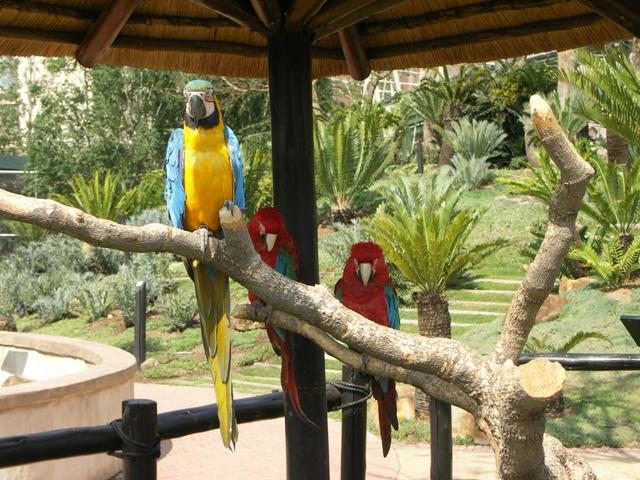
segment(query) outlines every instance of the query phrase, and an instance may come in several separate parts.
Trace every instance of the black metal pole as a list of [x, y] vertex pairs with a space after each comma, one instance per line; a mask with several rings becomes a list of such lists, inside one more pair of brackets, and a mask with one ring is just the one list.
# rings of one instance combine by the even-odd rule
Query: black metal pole
[[158, 437], [157, 426], [157, 406], [156, 401], [140, 399], [122, 401], [122, 430], [132, 441], [123, 443], [122, 453], [123, 457], [123, 468], [124, 480], [155, 480], [157, 476], [157, 455], [154, 451]]
[[145, 360], [146, 358], [146, 284], [143, 280], [136, 283], [135, 300], [134, 338], [134, 356], [139, 367]]
[[583, 354], [579, 353], [530, 353], [520, 356], [518, 365], [522, 365], [537, 358], [541, 358], [560, 363], [567, 370], [592, 371], [635, 371], [640, 370], [640, 354], [607, 354], [587, 353]]
[[[305, 32], [283, 32], [272, 33], [268, 40], [269, 83], [272, 132], [272, 164], [275, 207], [282, 213], [287, 228], [297, 243], [300, 256], [299, 281], [311, 285], [319, 283], [317, 247], [317, 225], [313, 149], [311, 50], [312, 36]], [[329, 465], [325, 387], [324, 355], [321, 349], [306, 339], [296, 335], [293, 348], [295, 372], [302, 410], [319, 428], [315, 428], [301, 421], [287, 405], [285, 412], [287, 463], [287, 478], [291, 480], [329, 480]]]
[[430, 398], [429, 410], [430, 416], [430, 424], [431, 438], [430, 447], [431, 459], [430, 476], [431, 480], [451, 480], [452, 476], [452, 442], [451, 419], [451, 406], [445, 402]]
[[[342, 432], [341, 455], [341, 480], [366, 480], [366, 444], [367, 422], [367, 403], [363, 402], [342, 410]], [[357, 385], [365, 386], [369, 385], [369, 377], [346, 365], [342, 366], [342, 380]], [[345, 391], [342, 395], [343, 405], [356, 400], [360, 397], [355, 392]]]

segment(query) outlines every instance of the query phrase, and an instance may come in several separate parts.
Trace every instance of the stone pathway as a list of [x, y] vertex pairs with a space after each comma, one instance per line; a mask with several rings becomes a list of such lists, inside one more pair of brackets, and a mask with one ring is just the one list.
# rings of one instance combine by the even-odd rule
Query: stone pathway
[[[640, 480], [640, 449], [582, 449], [578, 452], [592, 467], [600, 480]], [[453, 480], [495, 480], [495, 461], [493, 453], [489, 446], [480, 446], [460, 447], [456, 446], [453, 450]], [[403, 445], [397, 448], [400, 465], [400, 473], [396, 480], [424, 480], [428, 478], [425, 474], [425, 469], [429, 468], [430, 457], [428, 444], [414, 444], [412, 445]]]
[[[162, 454], [158, 464], [158, 480], [172, 480], [198, 478], [248, 479], [255, 477], [261, 480], [283, 480], [285, 476], [285, 454], [284, 423], [282, 418], [240, 425], [240, 436], [237, 449], [233, 453], [223, 448], [217, 430], [162, 442]], [[382, 457], [379, 439], [368, 433], [367, 442], [367, 480], [424, 480], [428, 478], [429, 464], [429, 444], [408, 445], [395, 443], [386, 459]], [[579, 451], [596, 471], [600, 480], [640, 480], [640, 449], [587, 449]], [[150, 398], [158, 401], [159, 412], [208, 404], [214, 402], [212, 388], [188, 387], [140, 383], [135, 385], [135, 398]], [[473, 446], [469, 447], [454, 447], [454, 480], [495, 480], [494, 456], [489, 447]], [[340, 479], [340, 423], [329, 420], [330, 467], [332, 480]]]
[[[161, 442], [162, 453], [158, 463], [158, 480], [168, 480], [213, 478], [241, 480], [255, 478], [262, 480], [285, 480], [285, 439], [283, 418], [239, 425], [239, 441], [235, 452], [231, 452], [222, 446], [218, 431], [211, 431]], [[135, 385], [135, 398], [150, 398], [156, 401], [160, 412], [209, 404], [214, 402], [213, 388], [183, 387], [154, 384], [139, 384]], [[367, 444], [367, 456], [368, 464], [367, 479], [376, 480], [396, 479], [399, 473], [399, 465], [397, 453], [393, 447], [387, 458], [382, 457], [380, 439], [368, 433]], [[341, 430], [339, 422], [329, 421], [330, 466], [332, 479], [340, 478], [340, 456]], [[238, 398], [249, 395], [238, 394]]]

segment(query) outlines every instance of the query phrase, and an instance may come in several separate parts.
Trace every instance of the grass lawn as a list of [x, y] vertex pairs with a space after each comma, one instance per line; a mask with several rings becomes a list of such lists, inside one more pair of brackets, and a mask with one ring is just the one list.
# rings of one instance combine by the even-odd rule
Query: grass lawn
[[[503, 186], [499, 185], [464, 194], [462, 204], [485, 208], [486, 212], [480, 222], [473, 240], [478, 242], [507, 237], [511, 242], [506, 248], [488, 258], [471, 273], [474, 281], [447, 292], [452, 312], [452, 336], [484, 353], [490, 352], [500, 334], [502, 318], [524, 272], [523, 266], [529, 261], [519, 252], [531, 241], [530, 226], [545, 217], [544, 207], [538, 202], [509, 196]], [[637, 429], [640, 424], [640, 407], [637, 401], [640, 390], [640, 373], [613, 373], [569, 372], [569, 381], [565, 390], [567, 416], [549, 420], [548, 431], [570, 446], [640, 446]], [[612, 345], [591, 340], [581, 344], [576, 351], [593, 352], [640, 353], [618, 320], [620, 313], [640, 313], [640, 294], [633, 293], [631, 304], [622, 305], [594, 288], [565, 294], [570, 303], [562, 310], [559, 320], [536, 326], [531, 334], [552, 344], [561, 344], [578, 331], [598, 331], [610, 336]], [[202, 349], [199, 328], [190, 328], [181, 333], [169, 331], [170, 322], [158, 313], [150, 312], [147, 329], [147, 356], [157, 359], [158, 365], [139, 373], [139, 380], [184, 385], [211, 385], [211, 379]], [[266, 393], [278, 388], [280, 380], [279, 359], [273, 352], [263, 329], [232, 334], [235, 387], [238, 391], [253, 394]], [[82, 338], [104, 343], [131, 351], [133, 346], [133, 328], [125, 330], [119, 317], [105, 318], [92, 323], [82, 316], [42, 326], [35, 316], [17, 319], [18, 330]], [[324, 250], [320, 250], [321, 282], [331, 288], [341, 274], [341, 269]], [[412, 440], [429, 438], [424, 422], [403, 421], [397, 439]], [[417, 311], [411, 305], [401, 310], [403, 331], [417, 335]], [[179, 280], [181, 288], [193, 288], [180, 261], [171, 264], [170, 273]], [[327, 356], [325, 361], [328, 379], [340, 378], [341, 363]], [[246, 302], [246, 289], [231, 281], [232, 303]], [[330, 235], [329, 229], [323, 229], [322, 235]]]

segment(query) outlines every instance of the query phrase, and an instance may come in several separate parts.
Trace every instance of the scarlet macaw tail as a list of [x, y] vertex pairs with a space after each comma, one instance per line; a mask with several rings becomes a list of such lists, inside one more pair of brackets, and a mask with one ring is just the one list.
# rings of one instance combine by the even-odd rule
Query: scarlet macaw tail
[[380, 431], [384, 456], [386, 457], [390, 449], [391, 441], [391, 426], [397, 431], [398, 426], [395, 382], [390, 379], [372, 379], [371, 384], [373, 397], [376, 399], [378, 406], [378, 411]]
[[231, 378], [231, 346], [230, 323], [230, 300], [229, 281], [227, 276], [197, 261], [193, 261], [193, 277], [195, 285], [198, 308], [200, 314], [203, 343], [214, 383], [222, 441], [225, 447], [232, 449], [235, 445], [238, 437], [237, 425], [233, 409], [233, 392]]
[[310, 420], [303, 411], [301, 407], [298, 392], [293, 363], [293, 338], [291, 332], [280, 329], [275, 330], [271, 327], [267, 326], [267, 333], [273, 347], [276, 352], [281, 358], [281, 384], [283, 392], [288, 395], [295, 413], [304, 422], [316, 428], [320, 427]]

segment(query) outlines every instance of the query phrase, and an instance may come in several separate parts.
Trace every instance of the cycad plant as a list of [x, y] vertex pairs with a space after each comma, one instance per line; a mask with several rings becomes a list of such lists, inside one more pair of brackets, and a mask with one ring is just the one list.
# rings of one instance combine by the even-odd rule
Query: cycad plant
[[381, 184], [378, 190], [384, 200], [374, 216], [367, 224], [367, 231], [383, 249], [390, 262], [394, 264], [412, 285], [418, 288], [417, 298], [419, 330], [421, 334], [429, 336], [450, 336], [450, 317], [445, 292], [446, 288], [456, 283], [465, 272], [504, 245], [506, 241], [499, 241], [471, 243], [471, 237], [483, 212], [473, 208], [457, 208], [463, 191], [455, 187], [447, 176], [431, 172], [419, 178], [402, 176], [396, 176]]
[[357, 106], [340, 115], [331, 122], [324, 123], [316, 121], [314, 133], [314, 150], [316, 162], [317, 183], [320, 194], [331, 203], [332, 220], [348, 224], [353, 215], [352, 204], [358, 195], [368, 190], [375, 181], [379, 179], [393, 160], [397, 145], [395, 138], [385, 132], [387, 118], [382, 106], [369, 104], [362, 107]]
[[607, 163], [601, 158], [596, 156], [590, 160], [596, 172], [596, 176], [589, 185], [587, 198], [582, 206], [582, 211], [600, 224], [605, 233], [613, 233], [617, 235], [624, 250], [634, 239], [633, 231], [640, 223], [640, 166], [636, 161], [630, 169], [611, 162]]
[[465, 117], [451, 124], [451, 130], [444, 132], [444, 137], [452, 147], [455, 153], [452, 159], [452, 167], [446, 166], [442, 168], [450, 168], [450, 175], [454, 178], [454, 183], [471, 188], [477, 188], [488, 182], [491, 178], [490, 166], [488, 160], [493, 157], [500, 155], [500, 148], [506, 136], [501, 127], [494, 123], [483, 120], [478, 121]]
[[640, 148], [640, 71], [631, 63], [622, 47], [611, 47], [601, 54], [583, 50], [578, 51], [576, 58], [580, 67], [574, 71], [560, 71], [560, 78], [573, 85], [582, 93], [582, 97], [576, 106], [576, 111], [587, 119], [597, 122], [607, 129], [609, 159], [613, 162], [621, 161], [629, 162], [628, 145], [621, 157], [618, 136], [630, 144]]
[[[474, 96], [488, 78], [488, 74], [485, 70], [474, 67], [462, 67], [457, 76], [451, 78], [446, 67], [434, 77], [426, 77], [418, 88], [411, 93], [408, 102], [413, 109], [428, 122], [433, 123], [436, 128], [446, 132], [450, 129], [452, 123], [469, 112], [469, 108], [473, 105]], [[450, 163], [453, 156], [453, 149], [447, 140], [443, 137], [440, 149], [439, 165], [445, 165]]]
[[557, 166], [550, 159], [545, 149], [541, 148], [538, 152], [537, 159], [538, 167], [526, 161], [523, 166], [530, 172], [529, 176], [513, 177], [500, 177], [497, 181], [508, 186], [510, 192], [514, 194], [534, 197], [548, 205], [553, 193], [557, 188], [560, 182], [560, 172]]
[[127, 188], [118, 175], [113, 175], [109, 172], [102, 173], [96, 171], [91, 179], [87, 180], [82, 175], [76, 175], [69, 183], [72, 192], [67, 195], [56, 195], [55, 198], [63, 203], [72, 206], [97, 217], [115, 221], [122, 220], [137, 211], [138, 192], [137, 188]]
[[582, 262], [589, 266], [596, 275], [604, 284], [607, 288], [611, 289], [620, 288], [629, 282], [632, 275], [640, 269], [640, 238], [636, 238], [628, 245], [624, 245], [622, 241], [618, 238], [614, 238], [606, 242], [601, 252], [597, 252], [591, 245], [584, 245], [579, 248], [575, 248], [569, 253], [569, 257]]

